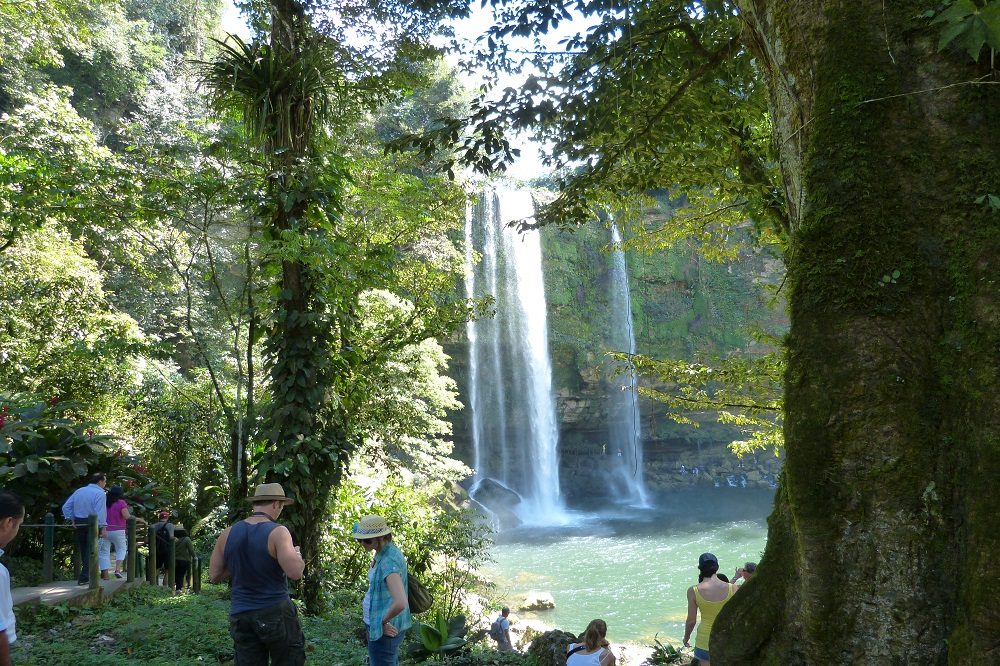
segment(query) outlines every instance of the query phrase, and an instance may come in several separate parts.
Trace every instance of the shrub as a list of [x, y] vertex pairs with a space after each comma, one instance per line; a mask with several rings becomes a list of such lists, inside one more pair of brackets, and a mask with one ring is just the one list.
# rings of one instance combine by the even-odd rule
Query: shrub
[[464, 591], [488, 585], [475, 571], [488, 558], [491, 533], [474, 512], [463, 509], [455, 497], [455, 490], [443, 483], [431, 484], [416, 488], [394, 481], [386, 481], [370, 496], [354, 480], [345, 480], [339, 489], [331, 507], [332, 523], [327, 542], [328, 554], [324, 559], [327, 594], [339, 589], [359, 589], [366, 585], [370, 559], [351, 535], [352, 524], [365, 514], [376, 513], [384, 517], [392, 529], [394, 541], [407, 558], [409, 571], [417, 575], [435, 599], [434, 609], [441, 609], [448, 618], [463, 611], [461, 602]]

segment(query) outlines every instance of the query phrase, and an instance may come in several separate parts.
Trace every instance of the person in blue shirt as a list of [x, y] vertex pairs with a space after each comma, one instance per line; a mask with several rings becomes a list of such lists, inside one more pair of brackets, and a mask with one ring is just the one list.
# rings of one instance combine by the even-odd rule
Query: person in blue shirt
[[406, 632], [412, 625], [407, 596], [408, 576], [406, 559], [393, 542], [390, 528], [381, 516], [370, 515], [353, 524], [352, 535], [366, 551], [373, 552], [374, 556], [368, 575], [369, 586], [363, 601], [363, 618], [368, 634], [369, 666], [397, 666], [399, 649]]
[[92, 475], [88, 485], [78, 489], [72, 493], [62, 506], [62, 512], [65, 519], [71, 522], [75, 529], [76, 545], [81, 558], [81, 570], [78, 585], [84, 585], [89, 583], [90, 551], [91, 547], [88, 529], [88, 518], [90, 514], [96, 514], [98, 522], [100, 538], [107, 538], [107, 509], [105, 491], [107, 483], [105, 473], [98, 472]]

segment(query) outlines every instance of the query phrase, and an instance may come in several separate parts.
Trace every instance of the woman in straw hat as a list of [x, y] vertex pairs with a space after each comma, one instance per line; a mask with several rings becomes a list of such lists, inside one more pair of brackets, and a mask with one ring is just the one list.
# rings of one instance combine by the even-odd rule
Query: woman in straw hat
[[368, 575], [369, 585], [363, 603], [363, 617], [368, 633], [369, 666], [397, 666], [399, 648], [406, 632], [412, 624], [407, 598], [408, 573], [405, 557], [392, 541], [392, 534], [385, 520], [381, 516], [370, 515], [353, 524], [352, 535], [366, 550], [375, 553]]

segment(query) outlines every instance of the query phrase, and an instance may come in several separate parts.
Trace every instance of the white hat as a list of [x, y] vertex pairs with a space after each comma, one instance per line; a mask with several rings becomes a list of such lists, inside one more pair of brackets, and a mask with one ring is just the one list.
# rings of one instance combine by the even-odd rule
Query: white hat
[[383, 517], [375, 515], [369, 515], [361, 518], [360, 521], [354, 523], [352, 530], [352, 536], [358, 540], [374, 538], [389, 535], [391, 531]]

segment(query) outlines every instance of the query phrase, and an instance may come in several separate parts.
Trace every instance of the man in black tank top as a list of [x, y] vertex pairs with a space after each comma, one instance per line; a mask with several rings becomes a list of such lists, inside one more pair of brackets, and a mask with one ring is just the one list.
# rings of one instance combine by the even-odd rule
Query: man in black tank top
[[286, 504], [292, 503], [279, 483], [261, 484], [249, 499], [253, 505], [253, 513], [247, 518], [226, 529], [216, 542], [210, 561], [210, 582], [217, 583], [227, 579], [231, 580], [230, 632], [234, 642], [236, 666], [264, 666], [268, 665], [299, 666], [305, 662], [305, 642], [295, 607], [288, 594], [287, 579], [299, 580], [303, 575], [304, 562], [287, 528], [275, 522]]

